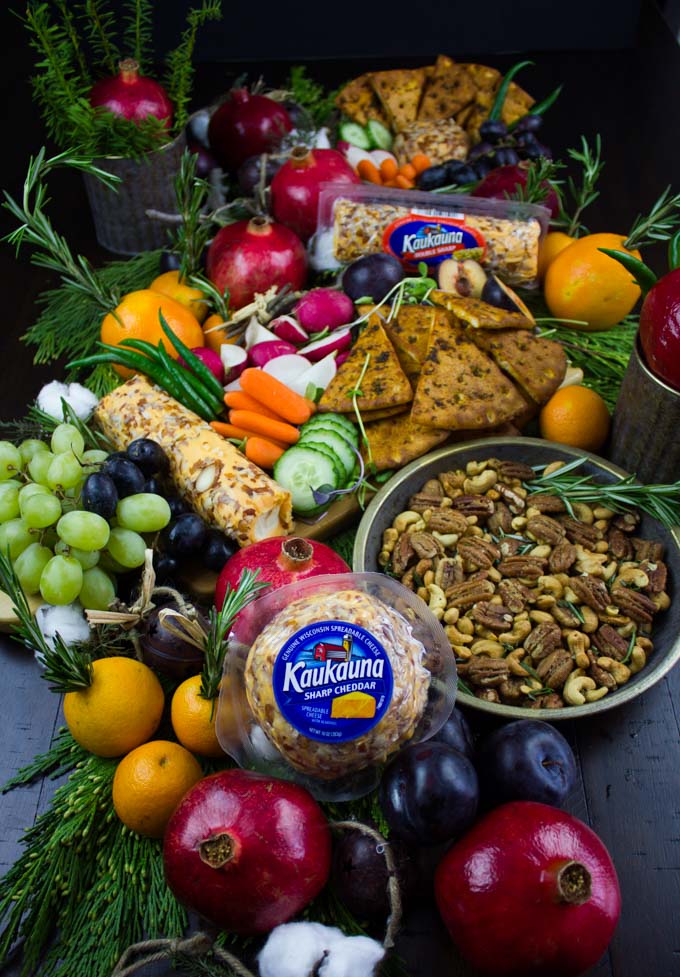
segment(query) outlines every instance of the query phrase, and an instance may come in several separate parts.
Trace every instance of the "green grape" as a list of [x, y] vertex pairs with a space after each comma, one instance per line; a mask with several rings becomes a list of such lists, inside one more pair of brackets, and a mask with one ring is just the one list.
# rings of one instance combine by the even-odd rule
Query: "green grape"
[[12, 478], [18, 472], [22, 470], [23, 465], [21, 455], [18, 448], [9, 441], [0, 441], [0, 481], [4, 481]]
[[80, 601], [84, 608], [95, 610], [107, 610], [110, 604], [114, 601], [116, 594], [115, 584], [109, 575], [98, 566], [84, 571], [82, 588], [79, 597]]
[[146, 543], [142, 536], [131, 530], [118, 527], [111, 530], [107, 548], [113, 559], [127, 569], [135, 568], [143, 565], [145, 557]]
[[169, 505], [163, 497], [150, 493], [139, 493], [122, 498], [117, 505], [116, 515], [119, 526], [141, 533], [151, 533], [161, 530], [170, 522], [171, 514]]
[[90, 569], [98, 564], [100, 557], [100, 551], [95, 550], [89, 551], [70, 546], [62, 540], [58, 539], [54, 546], [54, 550], [55, 554], [69, 555], [78, 560], [84, 570]]
[[54, 550], [56, 545], [60, 541], [54, 525], [43, 530], [40, 534], [40, 540], [42, 544]]
[[73, 558], [55, 554], [46, 564], [41, 574], [39, 589], [43, 598], [47, 603], [55, 605], [63, 605], [70, 604], [78, 598], [83, 582], [83, 570], [79, 562]]
[[27, 465], [30, 460], [39, 452], [44, 451], [49, 451], [49, 447], [44, 441], [37, 439], [25, 439], [19, 446], [19, 451], [24, 465]]
[[19, 500], [20, 488], [20, 483], [14, 480], [9, 480], [4, 482], [0, 482], [0, 523], [4, 523], [11, 519], [17, 518], [20, 514]]
[[118, 575], [128, 573], [130, 569], [129, 567], [123, 565], [113, 558], [106, 549], [99, 554], [100, 558], [98, 563], [98, 567], [105, 570], [110, 573]]
[[107, 451], [99, 449], [89, 449], [84, 451], [81, 457], [81, 461], [85, 464], [92, 466], [93, 465], [99, 466], [101, 464], [107, 459], [109, 454]]
[[46, 493], [34, 493], [28, 497], [24, 496], [19, 499], [21, 516], [29, 529], [42, 529], [55, 524], [62, 514], [61, 502], [55, 495]]
[[85, 447], [83, 436], [75, 426], [67, 423], [58, 424], [52, 434], [50, 448], [56, 454], [60, 454], [70, 450], [77, 456], [81, 456]]
[[66, 544], [86, 551], [99, 550], [105, 547], [109, 539], [110, 530], [108, 522], [101, 515], [87, 511], [75, 510], [66, 513], [60, 518], [56, 528], [59, 536]]
[[40, 589], [40, 583], [42, 572], [49, 561], [53, 556], [52, 550], [35, 541], [19, 554], [14, 563], [14, 568], [24, 593], [29, 594], [37, 594]]
[[0, 524], [0, 550], [4, 552], [8, 551], [11, 560], [15, 560], [29, 545], [37, 540], [37, 534], [29, 529], [21, 518], [16, 518]]
[[50, 489], [45, 485], [34, 482], [30, 482], [21, 486], [19, 493], [19, 501], [27, 499], [34, 495], [41, 494], [51, 495], [52, 493]]
[[76, 487], [81, 480], [83, 473], [80, 463], [72, 451], [68, 450], [59, 454], [55, 455], [48, 469], [46, 483], [52, 490], [59, 489], [65, 490]]
[[35, 484], [38, 483], [47, 486], [47, 474], [51, 464], [55, 457], [50, 451], [38, 451], [31, 459], [28, 464], [28, 471]]

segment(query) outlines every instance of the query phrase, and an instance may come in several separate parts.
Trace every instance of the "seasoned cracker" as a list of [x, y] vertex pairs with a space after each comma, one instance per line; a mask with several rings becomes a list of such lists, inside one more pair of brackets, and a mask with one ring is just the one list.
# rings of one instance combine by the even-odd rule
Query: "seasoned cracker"
[[470, 339], [482, 350], [488, 353], [502, 369], [519, 385], [523, 393], [539, 405], [545, 403], [560, 385], [565, 376], [567, 364], [565, 351], [560, 343], [539, 337], [528, 331], [506, 330], [494, 331], [481, 329], [469, 331]]

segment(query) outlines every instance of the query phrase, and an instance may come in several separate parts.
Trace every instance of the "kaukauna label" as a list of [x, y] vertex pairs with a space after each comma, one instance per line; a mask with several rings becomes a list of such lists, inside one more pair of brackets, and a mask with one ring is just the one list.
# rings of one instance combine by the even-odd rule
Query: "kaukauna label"
[[404, 263], [415, 267], [418, 263], [423, 262], [434, 267], [457, 252], [469, 252], [464, 256], [481, 260], [486, 250], [486, 243], [482, 233], [467, 226], [463, 215], [455, 218], [412, 214], [394, 221], [386, 228], [383, 237], [383, 249]]
[[273, 689], [276, 702], [285, 719], [296, 729], [308, 738], [323, 742], [343, 742], [357, 738], [372, 729], [382, 718], [391, 701], [393, 689], [393, 676], [389, 660], [383, 647], [371, 633], [358, 626], [339, 621], [322, 621], [307, 626], [293, 634], [279, 650], [273, 669]]

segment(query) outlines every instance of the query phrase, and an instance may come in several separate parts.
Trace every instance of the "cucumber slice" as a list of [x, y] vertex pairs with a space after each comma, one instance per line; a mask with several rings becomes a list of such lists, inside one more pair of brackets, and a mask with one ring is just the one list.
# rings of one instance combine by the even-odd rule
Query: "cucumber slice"
[[300, 513], [310, 512], [320, 509], [313, 496], [312, 490], [328, 485], [335, 489], [341, 485], [340, 466], [334, 455], [326, 449], [320, 451], [318, 445], [299, 443], [287, 449], [275, 464], [273, 470], [274, 478], [280, 485], [291, 493], [293, 509]]
[[366, 125], [366, 129], [372, 148], [382, 149], [387, 151], [391, 150], [393, 143], [393, 137], [391, 133], [383, 124], [376, 120], [370, 119]]
[[360, 148], [368, 151], [372, 146], [371, 138], [367, 130], [359, 124], [352, 122], [345, 122], [340, 125], [338, 130], [340, 139]]
[[301, 433], [298, 443], [321, 443], [333, 452], [343, 466], [343, 483], [349, 479], [354, 469], [356, 462], [356, 456], [352, 445], [345, 436], [334, 427], [329, 424], [325, 426], [318, 424], [312, 429]]
[[359, 436], [357, 427], [344, 415], [332, 413], [319, 413], [312, 416], [300, 429], [302, 433], [316, 428], [320, 426], [327, 426], [332, 425], [348, 440], [358, 447]]

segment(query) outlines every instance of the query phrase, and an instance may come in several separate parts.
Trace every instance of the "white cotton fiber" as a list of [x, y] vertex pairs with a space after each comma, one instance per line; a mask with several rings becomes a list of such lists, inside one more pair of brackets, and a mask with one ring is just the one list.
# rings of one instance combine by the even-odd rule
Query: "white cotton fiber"
[[309, 977], [319, 962], [332, 947], [345, 940], [344, 934], [338, 929], [313, 922], [294, 922], [280, 925], [272, 931], [258, 957], [260, 977]]
[[61, 422], [63, 419], [63, 410], [62, 399], [68, 400], [69, 393], [69, 389], [67, 385], [55, 380], [44, 386], [40, 391], [37, 397], [37, 404], [40, 409], [50, 416]]
[[[48, 645], [52, 648], [55, 636], [59, 634], [66, 645], [87, 641], [90, 636], [90, 628], [85, 618], [80, 604], [75, 603], [70, 605], [60, 606], [53, 606], [45, 603], [37, 609], [35, 616], [36, 622]], [[41, 656], [36, 652], [36, 657], [40, 662]]]
[[319, 977], [373, 977], [377, 964], [384, 958], [385, 950], [381, 944], [374, 940], [364, 936], [345, 937], [332, 946], [328, 956], [319, 970]]
[[308, 245], [309, 263], [313, 270], [319, 271], [335, 269], [339, 269], [341, 265], [335, 257], [334, 252], [334, 233], [332, 228], [315, 232]]
[[78, 418], [82, 420], [87, 420], [92, 413], [98, 402], [97, 396], [84, 386], [78, 383], [70, 383], [68, 389], [68, 396], [65, 398]]

